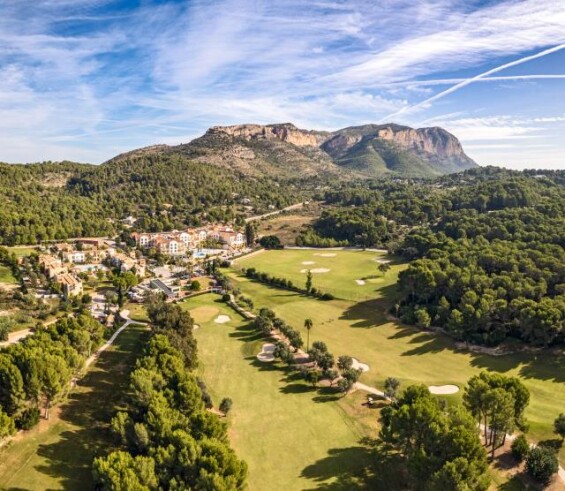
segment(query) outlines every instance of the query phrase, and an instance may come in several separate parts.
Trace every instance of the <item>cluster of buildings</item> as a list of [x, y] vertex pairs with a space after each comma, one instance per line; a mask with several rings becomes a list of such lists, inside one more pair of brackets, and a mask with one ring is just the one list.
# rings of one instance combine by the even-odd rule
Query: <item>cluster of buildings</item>
[[228, 226], [222, 226], [212, 225], [207, 227], [191, 228], [182, 231], [174, 230], [169, 232], [151, 233], [133, 233], [132, 238], [136, 241], [136, 245], [141, 249], [154, 248], [160, 253], [164, 255], [184, 255], [191, 251], [201, 249], [206, 241], [220, 243], [222, 248], [230, 250], [239, 249], [245, 247], [245, 236], [241, 233]]
[[120, 268], [122, 272], [129, 271], [134, 269], [139, 276], [145, 276], [146, 260], [142, 258], [138, 259], [116, 250], [113, 242], [97, 239], [80, 239], [73, 243], [64, 242], [56, 244], [39, 256], [39, 263], [46, 276], [60, 286], [63, 295], [67, 298], [83, 294], [83, 285], [79, 273], [87, 273], [107, 269], [104, 263]]

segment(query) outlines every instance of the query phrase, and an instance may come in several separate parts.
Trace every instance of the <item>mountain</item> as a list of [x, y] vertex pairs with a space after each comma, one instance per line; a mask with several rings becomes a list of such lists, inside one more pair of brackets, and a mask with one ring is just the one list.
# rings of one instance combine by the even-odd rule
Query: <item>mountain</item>
[[407, 176], [423, 177], [456, 172], [477, 166], [477, 164], [465, 154], [459, 141], [454, 135], [439, 127], [435, 127], [415, 129], [394, 124], [368, 125], [345, 128], [334, 132], [320, 147], [332, 157], [333, 161], [342, 167], [371, 176], [377, 176], [390, 172]]
[[300, 129], [290, 123], [262, 125], [251, 124], [212, 127], [202, 136], [186, 144], [171, 146], [160, 145], [137, 150], [114, 158], [111, 162], [156, 153], [177, 154], [198, 162], [231, 169], [246, 175], [286, 178], [323, 176], [328, 177], [379, 177], [387, 174], [410, 177], [430, 177], [459, 171], [478, 166], [475, 162], [466, 155], [456, 137], [440, 127], [415, 129], [394, 124], [354, 126], [331, 132]]

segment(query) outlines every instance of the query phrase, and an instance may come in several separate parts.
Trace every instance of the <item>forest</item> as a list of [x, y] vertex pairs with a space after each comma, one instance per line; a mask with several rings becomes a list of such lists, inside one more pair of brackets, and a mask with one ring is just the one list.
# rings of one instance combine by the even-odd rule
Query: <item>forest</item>
[[493, 346], [511, 338], [542, 347], [561, 345], [565, 342], [565, 204], [564, 172], [519, 172], [482, 167], [428, 182], [380, 182], [355, 185], [326, 193], [325, 202], [330, 206], [315, 223], [297, 239], [300, 244], [319, 245], [325, 241], [368, 247], [382, 247], [414, 261], [399, 277], [400, 299], [393, 312], [405, 322], [425, 328], [440, 327], [461, 341]]
[[269, 206], [280, 208], [297, 202], [309, 193], [303, 190], [311, 185], [301, 180], [280, 182], [266, 177], [249, 178], [229, 169], [201, 164], [176, 154], [155, 154], [106, 163], [99, 166], [78, 164], [67, 162], [20, 165], [0, 164], [0, 243], [6, 245], [34, 244], [47, 240], [58, 240], [75, 237], [112, 235], [120, 230], [120, 220], [131, 215], [138, 219], [135, 227], [148, 231], [159, 231], [217, 221], [235, 222], [241, 225], [245, 210], [243, 203], [250, 203], [256, 214], [267, 210]]
[[247, 470], [245, 462], [239, 460], [229, 445], [226, 424], [215, 414], [210, 411], [211, 402], [204, 385], [192, 372], [197, 363], [196, 342], [192, 336], [193, 321], [189, 314], [178, 306], [166, 303], [155, 297], [147, 307], [154, 333], [130, 376], [132, 392], [127, 410], [118, 412], [110, 424], [119, 449], [94, 460], [93, 473], [98, 489], [216, 489], [235, 490], [244, 489]]

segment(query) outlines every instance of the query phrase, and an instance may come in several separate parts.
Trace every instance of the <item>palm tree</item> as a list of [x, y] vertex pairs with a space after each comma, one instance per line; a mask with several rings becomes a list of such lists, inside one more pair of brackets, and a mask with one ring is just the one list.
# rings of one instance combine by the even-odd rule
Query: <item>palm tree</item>
[[309, 318], [304, 321], [304, 326], [307, 330], [307, 352], [309, 349], [309, 338], [310, 330], [311, 330], [313, 326], [313, 321]]

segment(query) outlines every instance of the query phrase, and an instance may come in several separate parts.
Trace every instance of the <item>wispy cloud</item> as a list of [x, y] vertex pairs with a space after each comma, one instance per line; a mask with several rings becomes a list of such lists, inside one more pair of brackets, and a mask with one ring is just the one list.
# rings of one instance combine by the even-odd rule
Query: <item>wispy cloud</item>
[[[444, 122], [461, 132], [463, 141], [487, 131], [494, 138], [532, 136], [540, 125], [559, 127], [560, 121], [534, 121], [515, 128], [510, 124], [456, 125], [453, 120], [469, 118], [470, 107], [492, 109], [479, 117], [495, 117], [509, 110], [484, 95], [472, 101], [457, 91], [473, 82], [522, 84], [562, 84], [565, 75], [558, 65], [539, 64], [539, 58], [527, 58], [532, 54], [565, 43], [565, 3], [533, 0], [492, 0], [486, 3], [439, 0], [350, 1], [328, 0], [273, 2], [269, 0], [163, 1], [147, 0], [134, 7], [114, 0], [9, 0], [0, 3], [0, 130], [1, 160], [15, 161], [70, 158], [100, 162], [119, 152], [151, 143], [184, 141], [214, 124], [290, 121], [305, 127], [327, 129], [382, 120], [394, 114], [403, 123], [415, 123], [414, 107], [420, 120], [439, 118], [433, 103], [443, 98], [441, 111], [462, 113]], [[501, 67], [522, 58], [524, 71], [494, 75]], [[540, 93], [538, 118], [552, 118], [552, 106]], [[547, 59], [562, 55], [554, 51]], [[522, 90], [512, 97], [523, 97]]]

